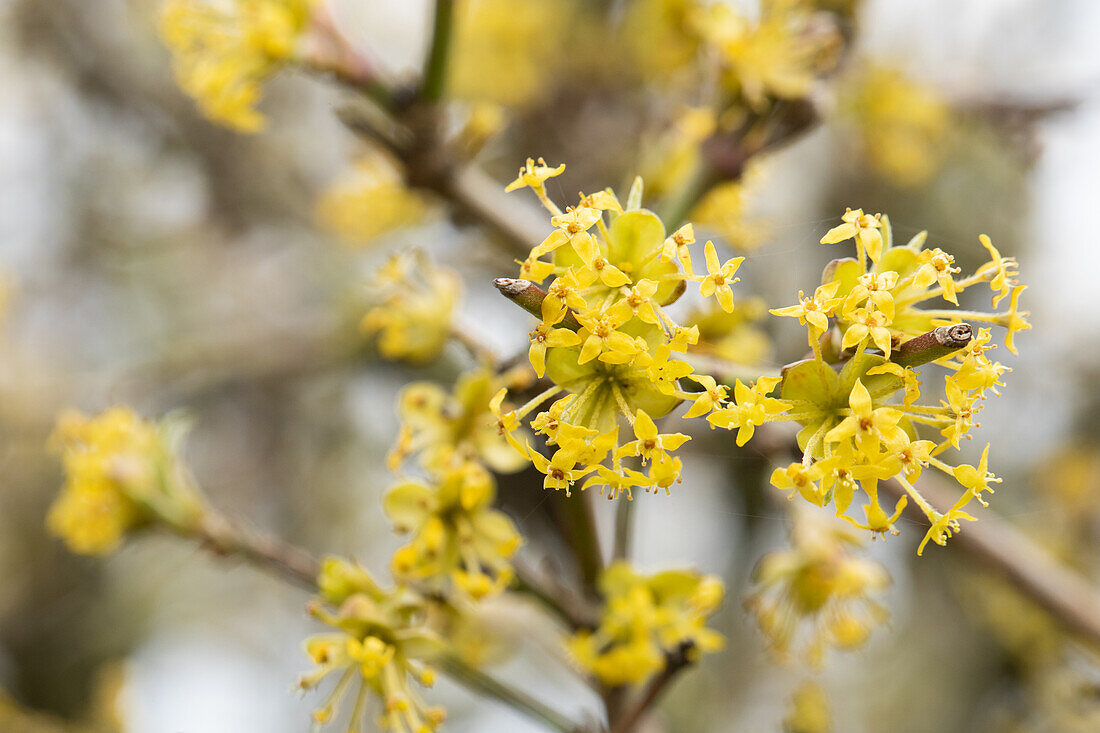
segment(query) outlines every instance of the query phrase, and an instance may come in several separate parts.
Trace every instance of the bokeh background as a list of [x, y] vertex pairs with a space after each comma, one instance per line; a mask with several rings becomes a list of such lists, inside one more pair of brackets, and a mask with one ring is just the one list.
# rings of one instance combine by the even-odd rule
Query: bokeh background
[[[0, 265], [5, 303], [0, 344], [0, 730], [220, 733], [305, 731], [315, 703], [290, 691], [307, 662], [299, 642], [315, 629], [303, 611], [305, 596], [277, 580], [172, 538], [141, 536], [108, 559], [74, 557], [44, 531], [43, 516], [61, 481], [58, 461], [45, 445], [58, 411], [71, 405], [90, 412], [124, 402], [151, 416], [182, 409], [194, 423], [186, 458], [217, 507], [312, 550], [353, 555], [380, 573], [397, 545], [378, 501], [391, 481], [382, 460], [398, 428], [392, 409], [400, 386], [416, 378], [451, 382], [466, 358], [457, 348], [429, 368], [383, 361], [356, 329], [367, 295], [363, 283], [391, 251], [416, 245], [464, 277], [461, 317], [468, 331], [505, 355], [523, 349], [529, 321], [523, 312], [503, 307], [489, 280], [516, 272], [509, 248], [435, 203], [413, 224], [375, 235], [354, 185], [362, 145], [334, 117], [343, 96], [334, 85], [286, 71], [266, 86], [267, 131], [247, 137], [208, 123], [173, 82], [169, 56], [156, 34], [157, 3], [147, 0], [0, 0]], [[894, 70], [946, 111], [899, 161], [873, 154], [860, 98], [855, 74], [824, 125], [753, 166], [712, 236], [747, 255], [738, 292], [782, 306], [813, 285], [831, 252], [815, 243], [847, 206], [887, 212], [900, 238], [926, 229], [938, 245], [977, 265], [979, 232], [1018, 258], [1034, 329], [1019, 338], [1021, 356], [997, 355], [1013, 369], [1003, 398], [985, 408], [980, 438], [994, 443], [995, 509], [1078, 570], [1100, 580], [1099, 308], [1095, 305], [1100, 256], [1095, 234], [1100, 175], [1100, 4], [1088, 0], [869, 0], [860, 4], [853, 56], [870, 67]], [[861, 652], [832, 656], [822, 676], [839, 731], [1100, 731], [1100, 669], [1094, 656], [995, 576], [947, 550], [913, 553], [923, 529], [910, 525], [902, 535], [868, 548], [895, 578], [885, 600], [892, 619]], [[503, 184], [529, 154], [570, 166], [549, 190], [560, 201], [652, 171], [671, 112], [643, 76], [590, 73], [606, 64], [565, 1], [461, 2], [467, 37], [456, 49], [455, 96], [502, 105], [506, 121], [477, 157]], [[729, 646], [678, 682], [661, 709], [664, 730], [778, 731], [791, 691], [806, 675], [774, 665], [740, 603], [751, 567], [766, 550], [785, 545], [786, 511], [748, 492], [738, 477], [764, 470], [765, 458], [731, 450], [732, 437], [700, 434], [689, 446], [685, 483], [669, 496], [641, 496], [636, 529], [637, 560], [644, 569], [688, 564], [725, 577], [730, 594], [717, 623]], [[527, 607], [501, 601], [484, 610], [516, 647], [502, 674], [566, 710], [594, 714], [598, 702], [570, 674], [550, 628]], [[330, 0], [333, 16], [350, 42], [377, 55], [396, 76], [416, 70], [424, 53], [430, 9], [422, 0]], [[524, 718], [442, 683], [436, 697], [449, 707], [449, 731], [535, 731]], [[518, 479], [501, 487], [504, 506], [527, 534], [539, 535], [542, 491]], [[797, 357], [801, 331], [770, 319], [753, 335], [765, 361]], [[927, 114], [905, 99], [894, 116]]]

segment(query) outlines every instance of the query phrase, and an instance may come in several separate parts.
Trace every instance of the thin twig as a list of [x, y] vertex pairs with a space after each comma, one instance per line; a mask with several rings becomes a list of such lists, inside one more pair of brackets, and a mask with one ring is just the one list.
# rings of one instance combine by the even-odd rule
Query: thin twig
[[[969, 522], [948, 541], [948, 550], [955, 549], [989, 566], [1009, 580], [1016, 589], [1029, 597], [1048, 612], [1068, 629], [1093, 645], [1100, 647], [1100, 592], [1084, 577], [1055, 560], [1047, 551], [1002, 518], [986, 510], [977, 522]], [[937, 511], [944, 513], [954, 504], [956, 497], [940, 482], [929, 476], [920, 482], [920, 493]], [[896, 498], [906, 495], [904, 488], [894, 481], [880, 483], [880, 489]], [[927, 525], [928, 519], [915, 504], [910, 504], [904, 512], [911, 517]]]
[[[277, 539], [249, 529], [215, 512], [210, 512], [192, 534], [219, 555], [240, 557], [259, 567], [274, 571], [280, 578], [315, 591], [320, 562], [306, 551]], [[487, 695], [507, 704], [534, 719], [538, 720], [563, 733], [573, 733], [581, 728], [534, 698], [485, 673], [470, 667], [460, 660], [446, 657], [439, 665], [442, 670], [472, 691]]]
[[246, 527], [215, 512], [208, 512], [194, 532], [195, 536], [218, 555], [242, 557], [257, 566], [271, 571], [286, 580], [310, 590], [316, 590], [320, 563], [304, 550]]
[[584, 628], [594, 628], [597, 624], [596, 610], [586, 600], [577, 596], [575, 592], [567, 588], [545, 573], [540, 573], [516, 558], [513, 563], [518, 589], [533, 596], [555, 613], [573, 630]]
[[615, 529], [612, 556], [613, 560], [625, 560], [630, 557], [632, 548], [633, 530], [634, 501], [623, 496], [616, 498]]
[[423, 81], [420, 91], [420, 96], [424, 101], [433, 103], [441, 100], [445, 88], [453, 35], [455, 0], [435, 0], [432, 35], [424, 68]]
[[641, 694], [630, 704], [611, 728], [611, 733], [630, 733], [655, 703], [679, 673], [692, 663], [688, 656], [692, 647], [691, 642], [684, 642], [674, 651], [666, 655], [666, 665], [646, 686]]
[[493, 677], [468, 665], [455, 657], [446, 657], [436, 662], [436, 666], [469, 689], [504, 702], [533, 718], [562, 733], [573, 733], [583, 730], [582, 726], [572, 721], [526, 693], [506, 685]]

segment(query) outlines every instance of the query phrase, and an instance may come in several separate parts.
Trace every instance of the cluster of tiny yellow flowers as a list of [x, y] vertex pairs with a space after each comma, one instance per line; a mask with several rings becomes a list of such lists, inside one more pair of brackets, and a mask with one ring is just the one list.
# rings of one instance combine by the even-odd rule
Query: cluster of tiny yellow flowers
[[191, 526], [202, 517], [202, 504], [197, 494], [192, 491], [184, 469], [175, 457], [174, 439], [179, 430], [170, 420], [158, 425], [145, 420], [127, 408], [112, 408], [92, 418], [76, 412], [62, 413], [51, 441], [60, 449], [66, 482], [47, 514], [47, 529], [63, 539], [72, 552], [84, 554], [104, 554], [114, 549], [127, 531], [154, 521], [162, 521], [181, 529]]
[[229, 0], [222, 2], [207, 0], [167, 0], [161, 18], [161, 34], [172, 51], [176, 76], [181, 87], [196, 100], [204, 114], [212, 120], [243, 132], [253, 132], [262, 128], [265, 118], [256, 108], [261, 96], [263, 82], [284, 65], [295, 60], [302, 36], [308, 28], [316, 0]]
[[390, 488], [383, 505], [397, 531], [412, 534], [411, 542], [398, 550], [392, 558], [391, 568], [396, 577], [436, 585], [449, 580], [475, 599], [502, 591], [513, 578], [509, 562], [523, 541], [510, 518], [492, 507], [496, 485], [490, 470], [513, 473], [527, 464], [497, 430], [492, 397], [506, 385], [508, 377], [483, 369], [462, 376], [451, 395], [434, 383], [419, 382], [408, 385], [401, 394], [398, 410], [402, 423], [398, 440], [389, 457], [389, 469], [399, 473], [408, 458], [418, 453], [420, 466], [429, 480], [407, 479]]
[[373, 304], [360, 322], [360, 331], [367, 336], [377, 335], [377, 348], [385, 358], [401, 359], [416, 363], [428, 362], [439, 356], [451, 335], [452, 317], [461, 294], [461, 281], [455, 273], [433, 265], [425, 253], [418, 249], [393, 255], [377, 272], [369, 284], [369, 296]]
[[701, 56], [718, 65], [723, 90], [754, 108], [759, 108], [770, 99], [805, 96], [816, 76], [834, 65], [841, 38], [828, 16], [815, 12], [811, 4], [784, 0], [761, 0], [755, 13], [746, 13], [730, 4], [708, 2], [704, 0], [641, 0], [630, 4], [622, 26], [624, 46], [634, 66], [647, 76], [675, 81], [684, 76], [690, 76]]
[[[742, 257], [721, 261], [712, 242], [705, 243], [705, 271], [696, 272], [690, 246], [695, 242], [692, 225], [685, 225], [669, 236], [657, 215], [641, 207], [641, 182], [637, 180], [624, 207], [610, 189], [582, 197], [578, 205], [563, 212], [546, 194], [545, 181], [564, 170], [529, 160], [508, 190], [529, 186], [550, 213], [553, 230], [521, 263], [520, 280], [498, 279], [498, 289], [541, 319], [530, 335], [529, 360], [537, 375], [551, 380], [554, 385], [519, 408], [499, 415], [499, 428], [513, 446], [545, 475], [544, 487], [570, 492], [573, 483], [587, 477], [582, 487], [601, 486], [612, 499], [637, 487], [666, 490], [681, 477], [682, 460], [673, 454], [689, 437], [680, 433], [661, 433], [654, 422], [685, 400], [694, 403], [684, 417], [693, 418], [721, 411], [729, 393], [710, 376], [696, 374], [688, 362], [673, 357], [699, 341], [699, 326], [683, 327], [664, 311], [691, 283], [728, 313], [734, 310], [733, 286]], [[569, 393], [538, 413], [529, 424], [555, 450], [549, 458], [512, 434], [523, 419], [561, 391]], [[620, 441], [619, 418], [628, 424], [634, 439]], [[695, 384], [700, 391], [688, 392], [681, 388], [681, 379]], [[538, 284], [553, 276], [545, 292]], [[498, 409], [505, 394], [498, 393], [494, 409]]]
[[433, 733], [444, 720], [445, 712], [440, 708], [427, 706], [412, 682], [428, 688], [434, 683], [435, 672], [423, 662], [440, 657], [444, 647], [443, 640], [426, 625], [426, 609], [421, 595], [400, 586], [390, 590], [383, 589], [361, 566], [339, 558], [326, 558], [318, 579], [320, 598], [311, 605], [311, 614], [337, 631], [308, 638], [304, 649], [317, 667], [299, 680], [299, 687], [304, 690], [314, 689], [331, 675], [337, 680], [329, 696], [313, 715], [317, 724], [325, 724], [333, 719], [343, 698], [350, 696], [354, 700], [347, 729], [353, 731], [362, 729], [370, 695], [381, 701], [376, 720], [378, 729], [400, 733]]
[[352, 170], [323, 193], [317, 204], [316, 216], [320, 224], [350, 244], [366, 243], [392, 230], [418, 223], [428, 214], [428, 205], [424, 197], [406, 186], [396, 164], [379, 152], [359, 159]]
[[[834, 503], [837, 513], [858, 526], [878, 533], [890, 531], [908, 500], [904, 495], [890, 514], [879, 505], [878, 481], [895, 478], [933, 524], [918, 551], [930, 540], [943, 545], [962, 520], [974, 519], [962, 509], [973, 499], [984, 503], [983, 495], [997, 479], [987, 469], [988, 444], [978, 465], [951, 466], [937, 457], [949, 448], [958, 449], [988, 393], [996, 394], [1006, 367], [989, 359], [991, 333], [983, 327], [974, 336], [968, 321], [1001, 326], [1008, 330], [1004, 345], [1015, 354], [1014, 334], [1030, 327], [1017, 303], [1024, 286], [1016, 284], [1015, 261], [1002, 257], [986, 236], [979, 238], [991, 257], [974, 274], [958, 279], [953, 257], [939, 248], [926, 249], [924, 232], [903, 246], [894, 246], [887, 217], [848, 210], [842, 224], [829, 231], [821, 241], [829, 244], [854, 239], [858, 258], [835, 260], [826, 267], [821, 284], [810, 297], [801, 292], [799, 304], [771, 311], [776, 315], [797, 318], [806, 328], [813, 357], [784, 368], [776, 419], [795, 420], [803, 427], [797, 438], [804, 459], [774, 473], [772, 483], [819, 506]], [[946, 515], [935, 511], [914, 488], [923, 469], [930, 466], [953, 477], [966, 491]], [[945, 397], [938, 405], [920, 405], [921, 383], [915, 367], [932, 361], [946, 368]], [[993, 307], [1008, 297], [1008, 311], [999, 313], [957, 309], [958, 294], [978, 283], [988, 283], [993, 291]], [[845, 515], [858, 488], [866, 494], [865, 523]], [[918, 308], [937, 298], [954, 308]], [[935, 440], [919, 438], [918, 427], [936, 430]], [[900, 390], [902, 404], [887, 403]]]
[[860, 154], [858, 158], [865, 161], [875, 172], [899, 186], [918, 186], [928, 181], [937, 171], [944, 160], [946, 148], [944, 141], [951, 124], [951, 112], [949, 106], [935, 90], [895, 70], [873, 65], [864, 68], [843, 86], [840, 101], [840, 113], [855, 125], [859, 140]]
[[491, 507], [495, 494], [495, 483], [492, 476], [481, 464], [471, 461], [449, 469], [431, 482], [409, 480], [394, 486], [385, 496], [383, 504], [386, 513], [399, 531], [413, 533], [412, 541], [397, 551], [392, 558], [391, 568], [396, 577], [423, 580], [448, 578], [475, 599], [499, 592], [507, 586], [513, 577], [509, 562], [522, 543], [522, 538], [509, 517]]
[[648, 576], [637, 573], [626, 562], [616, 562], [606, 568], [600, 577], [600, 589], [605, 600], [599, 625], [594, 631], [580, 631], [568, 640], [567, 646], [578, 665], [609, 686], [640, 683], [665, 667], [669, 654], [684, 653], [689, 660], [697, 659], [700, 654], [721, 649], [725, 640], [720, 634], [706, 627], [706, 620], [720, 607], [724, 594], [724, 586], [718, 578], [689, 571], [667, 571]]
[[834, 65], [840, 38], [835, 29], [798, 3], [773, 1], [763, 2], [759, 19], [752, 20], [723, 3], [697, 3], [698, 8], [693, 15], [694, 30], [707, 45], [715, 50], [722, 67], [724, 84], [729, 89], [738, 93], [750, 107], [759, 108], [772, 98], [786, 99], [802, 97], [808, 93], [817, 75]]
[[794, 512], [790, 548], [773, 552], [763, 557], [754, 572], [755, 587], [745, 606], [754, 615], [772, 650], [781, 661], [795, 656], [802, 657], [814, 667], [821, 666], [828, 648], [855, 649], [865, 643], [874, 627], [886, 621], [887, 611], [871, 597], [889, 585], [890, 580], [885, 568], [873, 561], [854, 556], [851, 551], [861, 543], [860, 536], [847, 526], [807, 509]]

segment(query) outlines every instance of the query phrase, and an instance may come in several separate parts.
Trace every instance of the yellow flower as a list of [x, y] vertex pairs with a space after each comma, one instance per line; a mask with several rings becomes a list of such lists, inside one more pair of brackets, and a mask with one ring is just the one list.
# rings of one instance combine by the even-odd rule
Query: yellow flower
[[855, 347], [868, 338], [882, 351], [884, 356], [888, 358], [892, 351], [892, 336], [890, 331], [887, 327], [891, 321], [889, 315], [879, 310], [860, 307], [855, 309], [851, 314], [852, 322], [845, 331], [842, 341], [842, 348], [849, 349]]
[[1012, 289], [1010, 300], [1009, 312], [1000, 316], [1001, 321], [1008, 331], [1005, 340], [1005, 345], [1013, 354], [1017, 353], [1014, 343], [1014, 337], [1016, 333], [1032, 329], [1031, 325], [1025, 318], [1030, 315], [1028, 311], [1018, 311], [1018, 299], [1027, 286], [1019, 285]]
[[626, 563], [619, 561], [608, 566], [600, 577], [600, 590], [606, 600], [598, 627], [591, 631], [579, 631], [567, 641], [567, 647], [577, 664], [607, 685], [641, 684], [664, 666], [666, 655], [686, 649], [689, 659], [696, 659], [703, 653], [719, 650], [724, 646], [724, 637], [706, 627], [706, 620], [721, 604], [724, 592], [721, 581], [713, 576], [704, 576], [692, 571], [667, 571], [648, 576], [639, 574]]
[[790, 548], [770, 553], [760, 560], [754, 572], [755, 587], [745, 604], [755, 617], [773, 652], [783, 660], [796, 653], [814, 667], [820, 666], [828, 647], [848, 649], [863, 645], [872, 626], [883, 623], [887, 617], [887, 611], [871, 597], [889, 585], [889, 575], [877, 562], [853, 556], [852, 551], [861, 542], [851, 530], [811, 510], [805, 509], [794, 513]]
[[654, 280], [642, 279], [633, 286], [624, 300], [631, 310], [633, 317], [643, 322], [654, 325], [660, 325], [660, 320], [656, 312], [653, 300], [659, 284]]
[[727, 312], [732, 312], [734, 307], [734, 299], [730, 285], [740, 281], [734, 275], [745, 257], [737, 257], [727, 260], [724, 264], [720, 264], [713, 242], [708, 241], [705, 246], [705, 257], [708, 273], [700, 279], [700, 294], [704, 297], [715, 296], [723, 309]]
[[954, 259], [951, 255], [938, 248], [931, 250], [922, 250], [918, 255], [919, 267], [914, 276], [913, 284], [917, 287], [923, 289], [935, 282], [939, 283], [944, 299], [958, 306], [955, 283], [952, 275], [961, 271], [960, 268], [952, 267]]
[[708, 375], [701, 375], [693, 374], [687, 376], [704, 388], [702, 392], [698, 393], [694, 396], [693, 404], [683, 418], [687, 419], [707, 415], [713, 411], [721, 408], [728, 399], [728, 390], [726, 386], [718, 384], [714, 378]]
[[61, 415], [51, 441], [59, 447], [65, 474], [65, 482], [59, 495], [49, 509], [45, 524], [51, 533], [63, 539], [71, 551], [83, 554], [104, 554], [114, 549], [129, 530], [153, 521], [161, 521], [181, 530], [191, 528], [202, 519], [202, 502], [192, 488], [185, 470], [178, 462], [173, 444], [173, 433], [179, 434], [178, 427], [168, 422], [158, 425], [145, 420], [128, 408], [116, 407], [90, 418], [73, 411]]
[[[451, 468], [471, 460], [478, 460], [497, 472], [508, 473], [520, 470], [527, 462], [523, 450], [515, 447], [516, 438], [500, 431], [500, 416], [494, 413], [491, 403], [500, 390], [500, 379], [487, 370], [479, 370], [461, 376], [452, 394], [447, 394], [437, 385], [425, 382], [413, 382], [402, 391], [398, 405], [398, 414], [402, 421], [402, 434], [389, 457], [389, 468], [396, 471], [412, 452], [422, 453], [421, 461], [435, 477], [442, 477]], [[528, 434], [517, 428], [525, 440]]]
[[553, 328], [541, 321], [529, 335], [531, 345], [529, 351], [529, 360], [537, 376], [541, 379], [545, 373], [545, 356], [547, 347], [567, 347], [581, 344], [581, 338], [576, 332], [563, 328]]
[[478, 464], [468, 463], [450, 470], [439, 482], [428, 484], [417, 481], [405, 482], [392, 487], [383, 499], [383, 508], [397, 531], [412, 534], [412, 541], [394, 554], [392, 568], [397, 578], [452, 580], [476, 598], [503, 590], [512, 577], [509, 561], [523, 541], [509, 517], [491, 507], [495, 494], [495, 484], [490, 474]]
[[750, 387], [736, 379], [734, 388], [735, 404], [710, 414], [707, 419], [711, 424], [728, 430], [737, 427], [738, 431], [736, 442], [738, 446], [743, 446], [753, 435], [756, 427], [789, 410], [791, 404], [767, 396], [782, 380], [778, 377], [761, 377]]
[[842, 218], [844, 223], [830, 230], [819, 240], [823, 244], [836, 244], [855, 237], [861, 261], [865, 256], [878, 263], [882, 253], [883, 239], [880, 229], [881, 225], [881, 214], [865, 215], [862, 209], [852, 210], [848, 208]]
[[925, 184], [940, 168], [950, 147], [945, 140], [950, 130], [952, 119], [950, 107], [937, 90], [908, 77], [899, 71], [861, 63], [861, 71], [841, 91], [839, 106], [842, 115], [853, 119], [862, 149], [860, 153], [875, 171], [897, 186], [914, 187]]
[[593, 467], [577, 467], [577, 455], [570, 450], [562, 449], [557, 450], [549, 460], [528, 446], [528, 453], [535, 468], [545, 475], [544, 484], [544, 489], [564, 490], [567, 496], [571, 495], [572, 484], [592, 471]]
[[1016, 284], [1016, 261], [1012, 258], [1004, 258], [994, 246], [987, 235], [983, 234], [979, 236], [980, 243], [990, 252], [991, 260], [980, 268], [978, 272], [983, 275], [989, 277], [991, 290], [995, 291], [992, 301], [992, 307], [997, 307], [998, 303], [1010, 294]]
[[297, 47], [310, 22], [315, 0], [234, 0], [217, 4], [203, 0], [168, 0], [163, 9], [160, 27], [163, 38], [172, 51], [177, 81], [186, 92], [195, 98], [206, 117], [242, 132], [255, 132], [263, 127], [265, 117], [255, 109], [260, 98], [263, 82], [297, 54]]
[[885, 316], [887, 321], [892, 321], [895, 315], [894, 299], [891, 290], [897, 286], [899, 278], [897, 273], [893, 271], [867, 272], [857, 278], [857, 282], [846, 297], [843, 310], [846, 316], [850, 317], [856, 306], [863, 304], [870, 306], [868, 310], [881, 311]]
[[392, 256], [369, 284], [373, 304], [360, 322], [360, 332], [368, 336], [378, 335], [378, 350], [387, 359], [401, 359], [416, 363], [424, 363], [439, 357], [451, 334], [452, 318], [461, 294], [461, 281], [453, 271], [434, 267], [423, 251], [416, 250]]
[[695, 242], [694, 228], [690, 222], [682, 226], [664, 241], [661, 252], [661, 260], [668, 263], [674, 259], [679, 261], [688, 275], [694, 275], [689, 246]]
[[831, 28], [814, 23], [811, 14], [793, 12], [777, 6], [769, 9], [756, 24], [739, 15], [726, 4], [710, 4], [695, 14], [697, 32], [714, 47], [725, 72], [723, 79], [727, 86], [739, 91], [753, 108], [763, 108], [769, 96], [788, 99], [806, 96], [818, 69], [828, 63], [828, 50], [838, 42]]
[[909, 437], [899, 425], [904, 413], [889, 407], [874, 408], [870, 395], [861, 381], [857, 379], [849, 397], [849, 404], [851, 413], [825, 435], [826, 444], [853, 440], [858, 450], [865, 454], [872, 455], [877, 454], [880, 443], [897, 450], [910, 443]]
[[826, 496], [820, 485], [827, 469], [835, 463], [835, 459], [826, 459], [807, 466], [801, 462], [792, 462], [784, 469], [776, 468], [771, 475], [770, 483], [778, 489], [792, 492], [788, 498], [793, 499], [795, 490], [807, 502], [820, 506], [824, 505]]
[[577, 312], [576, 317], [583, 327], [579, 334], [583, 344], [578, 360], [580, 365], [598, 357], [601, 361], [611, 364], [625, 364], [631, 362], [640, 349], [634, 338], [618, 330], [624, 324], [632, 318], [632, 311], [625, 301], [620, 301], [603, 311], [588, 310]]
[[587, 232], [583, 232], [583, 238], [579, 234], [570, 240], [570, 244], [585, 264], [585, 268], [576, 274], [580, 279], [585, 280], [594, 274], [607, 288], [616, 288], [631, 283], [631, 278], [608, 260], [600, 246]]
[[681, 433], [660, 434], [653, 420], [643, 410], [638, 409], [633, 425], [635, 440], [621, 446], [616, 453], [616, 457], [630, 456], [641, 456], [643, 463], [653, 459], [663, 457], [670, 451], [674, 451], [691, 438]]
[[[355, 700], [349, 723], [351, 730], [360, 730], [365, 722], [367, 695], [375, 695], [381, 703], [380, 725], [395, 733], [433, 733], [446, 718], [443, 709], [426, 705], [409, 681], [428, 688], [434, 683], [435, 672], [424, 664], [441, 656], [444, 650], [443, 640], [425, 625], [426, 607], [421, 597], [405, 588], [381, 589], [362, 568], [344, 560], [329, 557], [323, 564], [319, 585], [323, 588], [337, 585], [342, 591], [335, 598], [324, 593], [310, 608], [312, 615], [337, 631], [308, 638], [303, 648], [316, 668], [299, 679], [298, 687], [311, 691], [332, 674], [339, 679], [330, 695], [313, 714], [315, 722], [322, 725], [335, 719], [340, 702], [350, 694]], [[326, 608], [330, 604], [336, 607], [334, 612]], [[339, 575], [338, 583], [330, 578]]]
[[811, 346], [829, 327], [829, 318], [843, 299], [834, 296], [841, 283], [834, 281], [820, 286], [815, 291], [812, 297], [806, 297], [804, 291], [799, 291], [799, 304], [768, 311], [773, 315], [785, 317], [797, 317], [801, 325], [810, 325], [809, 336]]
[[529, 187], [536, 191], [543, 191], [545, 181], [564, 172], [565, 168], [564, 164], [554, 167], [548, 166], [544, 159], [539, 157], [537, 163], [529, 157], [516, 179], [505, 188], [505, 192], [511, 192], [525, 187]]
[[316, 217], [320, 224], [350, 244], [366, 243], [394, 229], [417, 224], [427, 216], [428, 208], [425, 198], [406, 186], [395, 163], [381, 154], [366, 156], [356, 163], [354, 171], [338, 180], [321, 195], [316, 207]]

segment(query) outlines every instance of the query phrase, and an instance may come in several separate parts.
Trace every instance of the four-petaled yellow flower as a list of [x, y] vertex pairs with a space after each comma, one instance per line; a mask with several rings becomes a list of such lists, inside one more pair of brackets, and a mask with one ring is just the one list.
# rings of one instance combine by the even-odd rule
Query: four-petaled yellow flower
[[848, 239], [855, 238], [859, 255], [861, 260], [868, 256], [873, 262], [878, 262], [881, 257], [884, 242], [881, 230], [881, 214], [865, 215], [862, 209], [853, 210], [849, 208], [842, 217], [844, 223], [835, 227], [827, 232], [819, 241], [823, 244], [834, 244], [842, 242]]
[[734, 308], [734, 298], [730, 286], [741, 279], [734, 276], [745, 257], [737, 257], [727, 260], [724, 264], [720, 264], [713, 242], [708, 241], [705, 246], [705, 259], [708, 273], [700, 278], [700, 293], [704, 298], [714, 295], [721, 306], [727, 312], [732, 312]]

